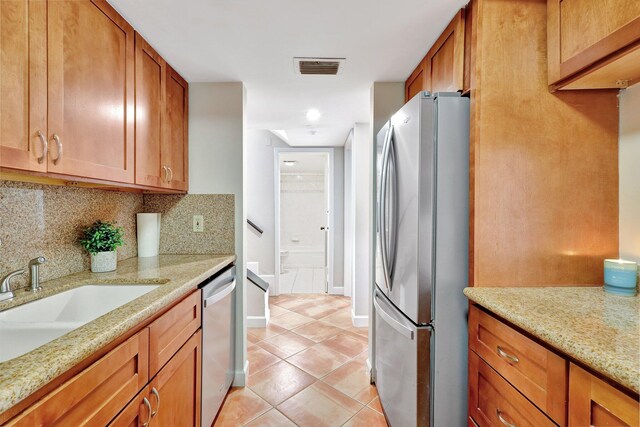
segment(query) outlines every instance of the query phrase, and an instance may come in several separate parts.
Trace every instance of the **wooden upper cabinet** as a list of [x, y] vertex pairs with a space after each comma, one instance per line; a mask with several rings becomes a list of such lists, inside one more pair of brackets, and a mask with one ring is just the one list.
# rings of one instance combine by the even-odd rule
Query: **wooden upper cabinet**
[[427, 91], [427, 83], [426, 58], [423, 58], [416, 68], [405, 82], [405, 102], [409, 100], [422, 91]]
[[167, 188], [186, 191], [188, 187], [188, 83], [168, 65], [166, 76], [166, 94], [165, 125], [163, 136], [162, 159], [168, 170]]
[[137, 32], [135, 36], [136, 50], [136, 70], [135, 103], [136, 112], [135, 117], [135, 133], [136, 161], [135, 184], [162, 187], [166, 176], [161, 156], [161, 150], [164, 126], [165, 84], [167, 66], [164, 60]]
[[547, 0], [548, 39], [548, 78], [551, 89], [623, 88], [640, 81], [640, 2], [636, 0]]
[[4, 167], [35, 171], [46, 171], [47, 103], [46, 35], [47, 17], [46, 3], [42, 1], [16, 0], [12, 1], [0, 1], [0, 163], [0, 167]]
[[584, 370], [571, 363], [569, 379], [569, 426], [592, 426], [596, 427], [615, 426], [640, 426], [640, 404], [637, 400]]
[[104, 0], [83, 1], [48, 1], [48, 128], [50, 140], [48, 171], [68, 175], [128, 183], [134, 183], [134, 29]]
[[431, 92], [454, 92], [463, 90], [463, 78], [465, 35], [465, 25], [464, 10], [460, 10], [453, 19], [431, 49], [427, 57], [427, 62], [426, 67], [428, 71], [427, 85]]
[[454, 92], [463, 90], [464, 78], [465, 32], [465, 10], [460, 10], [449, 24], [405, 83], [405, 102], [421, 91], [440, 92]]

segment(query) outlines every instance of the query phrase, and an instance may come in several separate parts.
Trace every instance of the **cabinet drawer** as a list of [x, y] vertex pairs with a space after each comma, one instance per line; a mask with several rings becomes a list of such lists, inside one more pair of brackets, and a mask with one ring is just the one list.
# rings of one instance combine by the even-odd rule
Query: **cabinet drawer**
[[201, 291], [198, 290], [187, 297], [172, 308], [166, 313], [155, 321], [149, 327], [149, 376], [153, 377], [169, 360], [180, 348], [201, 326]]
[[469, 314], [469, 346], [475, 352], [518, 390], [553, 419], [558, 425], [566, 425], [566, 411], [567, 379], [568, 369], [566, 360], [492, 316], [481, 310], [475, 306], [471, 306]]
[[520, 427], [534, 427], [555, 426], [555, 424], [481, 359], [471, 350], [469, 356], [469, 415], [479, 427], [503, 427], [513, 425]]
[[65, 426], [105, 425], [148, 383], [148, 352], [149, 338], [148, 329], [144, 329], [121, 344], [85, 370], [56, 389], [8, 424], [12, 426], [57, 425]]
[[569, 426], [640, 426], [640, 403], [636, 400], [602, 380], [592, 375], [578, 366], [571, 364], [569, 382]]

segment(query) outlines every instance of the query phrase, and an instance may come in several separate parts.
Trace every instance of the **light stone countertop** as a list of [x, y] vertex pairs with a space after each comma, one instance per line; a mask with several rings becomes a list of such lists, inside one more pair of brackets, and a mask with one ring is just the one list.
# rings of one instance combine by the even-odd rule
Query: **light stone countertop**
[[465, 288], [464, 293], [469, 299], [547, 343], [561, 352], [637, 393], [640, 389], [640, 298], [618, 296], [605, 293], [602, 287], [551, 287], [529, 288], [481, 288]]
[[17, 291], [14, 300], [0, 302], [0, 311], [73, 288], [89, 284], [159, 284], [158, 288], [22, 356], [0, 363], [0, 413], [4, 412], [130, 329], [153, 316], [167, 306], [196, 289], [201, 282], [235, 261], [235, 255], [162, 255], [151, 258], [133, 258], [118, 262], [118, 270], [108, 273], [93, 273], [86, 271], [42, 283], [43, 290], [35, 295], [21, 290]]

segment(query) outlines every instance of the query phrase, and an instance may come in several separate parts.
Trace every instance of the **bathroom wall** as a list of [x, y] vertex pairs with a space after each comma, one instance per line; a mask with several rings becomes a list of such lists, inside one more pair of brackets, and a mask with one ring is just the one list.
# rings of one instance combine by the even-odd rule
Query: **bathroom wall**
[[283, 257], [283, 265], [294, 267], [324, 267], [325, 233], [319, 228], [327, 226], [327, 196], [325, 190], [325, 174], [316, 174], [310, 175], [304, 174], [302, 175], [281, 175], [281, 251], [289, 251], [289, 255]]
[[[4, 181], [0, 182], [0, 276], [21, 268], [26, 268], [29, 260], [38, 256], [44, 256], [47, 260], [40, 270], [41, 280], [45, 281], [88, 269], [90, 264], [89, 255], [77, 242], [82, 230], [98, 219], [116, 221], [119, 226], [123, 227], [125, 244], [117, 250], [120, 261], [137, 255], [135, 223], [135, 213], [143, 211], [143, 196], [140, 194], [61, 186], [52, 186]], [[15, 288], [24, 287], [28, 282], [28, 272], [13, 281]]]

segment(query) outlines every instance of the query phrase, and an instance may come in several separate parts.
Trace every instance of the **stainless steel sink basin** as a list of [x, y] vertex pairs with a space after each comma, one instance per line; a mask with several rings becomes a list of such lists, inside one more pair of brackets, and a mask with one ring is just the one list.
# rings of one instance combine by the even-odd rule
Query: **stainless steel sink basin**
[[39, 347], [123, 305], [157, 288], [157, 285], [86, 285], [19, 306], [15, 308], [0, 312], [0, 362], [15, 358]]

